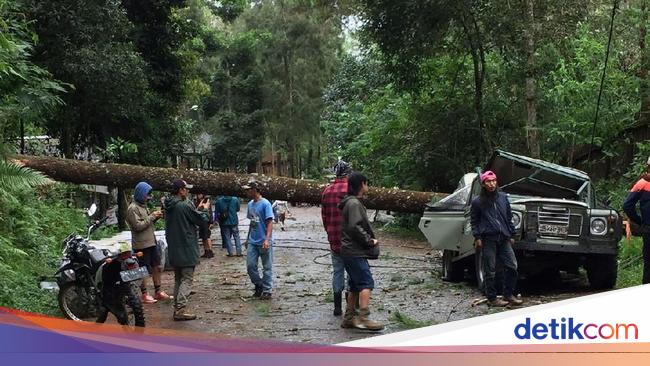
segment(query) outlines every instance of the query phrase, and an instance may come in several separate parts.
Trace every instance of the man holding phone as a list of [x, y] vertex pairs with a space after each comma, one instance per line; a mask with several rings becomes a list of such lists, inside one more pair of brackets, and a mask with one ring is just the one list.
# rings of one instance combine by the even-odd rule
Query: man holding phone
[[179, 321], [196, 319], [196, 315], [187, 310], [187, 305], [193, 280], [195, 266], [199, 263], [199, 250], [197, 245], [196, 226], [206, 225], [209, 220], [207, 212], [210, 205], [209, 200], [201, 203], [197, 209], [191, 201], [187, 200], [188, 192], [193, 187], [181, 179], [177, 179], [172, 182], [172, 190], [173, 196], [166, 198], [164, 202], [165, 216], [165, 232], [168, 245], [169, 261], [175, 272], [174, 305], [173, 320]]
[[[253, 296], [265, 300], [270, 300], [272, 296], [273, 280], [272, 262], [273, 258], [273, 234], [272, 236], [274, 214], [271, 203], [267, 199], [263, 198], [260, 192], [260, 184], [256, 181], [252, 180], [242, 187], [246, 192], [251, 201], [248, 204], [247, 216], [251, 221], [248, 237], [247, 262], [247, 271], [251, 280], [255, 287]], [[264, 275], [260, 278], [258, 267], [258, 263], [261, 258]]]

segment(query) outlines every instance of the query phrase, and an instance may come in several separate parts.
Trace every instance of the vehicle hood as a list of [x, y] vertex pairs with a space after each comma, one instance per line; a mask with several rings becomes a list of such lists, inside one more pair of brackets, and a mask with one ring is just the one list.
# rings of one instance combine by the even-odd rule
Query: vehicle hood
[[504, 192], [514, 195], [573, 200], [579, 200], [580, 193], [589, 185], [590, 179], [588, 175], [582, 171], [541, 160], [497, 150], [493, 155], [484, 170], [491, 170], [496, 174], [499, 185]]

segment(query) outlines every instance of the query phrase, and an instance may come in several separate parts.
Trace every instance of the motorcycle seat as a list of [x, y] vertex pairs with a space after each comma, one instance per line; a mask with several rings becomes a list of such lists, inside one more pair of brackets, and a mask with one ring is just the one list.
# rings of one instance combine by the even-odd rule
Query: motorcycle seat
[[99, 249], [93, 249], [89, 251], [89, 253], [90, 257], [93, 264], [98, 264], [105, 260], [106, 259], [108, 255], [106, 254], [105, 250]]

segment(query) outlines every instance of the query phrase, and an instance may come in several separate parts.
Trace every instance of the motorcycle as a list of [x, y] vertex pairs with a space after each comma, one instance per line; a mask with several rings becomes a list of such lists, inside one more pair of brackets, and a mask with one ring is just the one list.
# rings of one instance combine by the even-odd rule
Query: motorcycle
[[[88, 321], [100, 323], [104, 323], [107, 319], [109, 311], [115, 316], [119, 324], [132, 326], [145, 327], [145, 321], [142, 303], [139, 296], [137, 281], [149, 276], [147, 268], [139, 266], [137, 257], [141, 256], [143, 252], [133, 253], [129, 244], [122, 245], [118, 253], [114, 254], [105, 249], [98, 249], [89, 244], [90, 235], [109, 219], [106, 217], [89, 225], [86, 238], [75, 234], [69, 235], [63, 242], [63, 261], [55, 275], [59, 289], [58, 300], [59, 306], [66, 318], [77, 321]], [[98, 208], [93, 204], [88, 211], [88, 216], [93, 216]]]

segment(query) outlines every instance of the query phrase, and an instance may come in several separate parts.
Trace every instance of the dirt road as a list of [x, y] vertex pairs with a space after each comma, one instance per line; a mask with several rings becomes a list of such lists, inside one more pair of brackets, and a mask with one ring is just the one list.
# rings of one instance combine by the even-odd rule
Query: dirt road
[[[246, 273], [245, 258], [225, 257], [226, 251], [221, 249], [221, 241], [218, 228], [212, 231], [216, 258], [202, 260], [195, 273], [194, 292], [189, 303], [198, 316], [198, 320], [187, 322], [173, 322], [171, 302], [163, 302], [145, 306], [148, 327], [164, 328], [213, 333], [230, 336], [332, 344], [372, 336], [372, 333], [340, 329], [341, 317], [332, 316], [331, 267], [329, 248], [321, 222], [319, 207], [292, 208], [296, 221], [287, 221], [286, 231], [282, 231], [276, 226], [274, 230], [276, 241], [274, 256], [274, 293], [271, 301], [252, 299], [252, 286]], [[402, 238], [377, 230], [382, 253], [379, 260], [371, 262], [376, 285], [371, 302], [371, 309], [373, 318], [388, 324], [383, 334], [403, 330], [407, 327], [441, 323], [477, 316], [500, 310], [490, 309], [484, 305], [471, 307], [472, 301], [482, 296], [470, 283], [444, 283], [440, 277], [440, 254], [430, 249], [426, 241]], [[584, 276], [573, 276], [551, 290], [539, 284], [523, 284], [521, 289], [528, 306], [588, 294]], [[171, 293], [173, 286], [173, 272], [164, 272], [163, 287]], [[249, 223], [240, 212], [240, 229], [244, 238]]]

